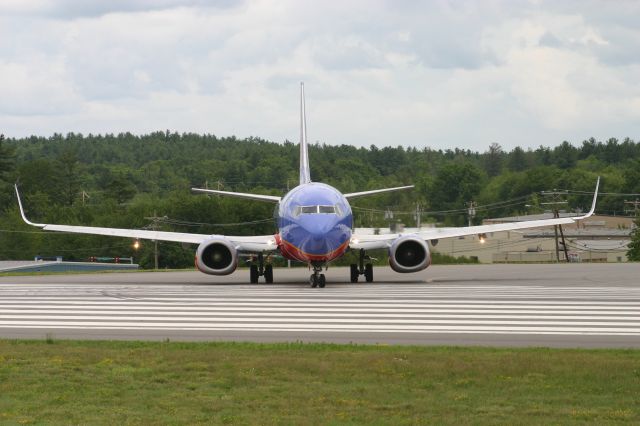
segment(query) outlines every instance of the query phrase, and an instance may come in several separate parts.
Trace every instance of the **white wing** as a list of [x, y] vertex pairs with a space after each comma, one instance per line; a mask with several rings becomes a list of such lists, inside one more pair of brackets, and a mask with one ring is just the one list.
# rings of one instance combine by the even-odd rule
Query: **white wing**
[[365, 196], [374, 195], [382, 193], [397, 191], [402, 190], [414, 188], [414, 185], [410, 185], [408, 186], [396, 187], [373, 190], [351, 193], [344, 194], [344, 197], [348, 199], [356, 198]]
[[247, 193], [232, 192], [226, 191], [207, 189], [195, 188], [191, 188], [192, 191], [195, 192], [211, 194], [229, 196], [246, 199], [261, 201], [271, 202], [276, 203], [280, 202], [281, 197], [277, 196], [264, 195]]
[[[585, 215], [577, 217], [526, 221], [487, 225], [451, 228], [434, 228], [410, 234], [420, 237], [425, 240], [434, 240], [471, 235], [485, 234], [485, 233], [523, 229], [567, 224], [571, 224], [589, 217], [594, 214], [600, 178], [598, 178], [592, 204], [591, 210]], [[375, 249], [382, 249], [390, 247], [394, 240], [405, 234], [386, 234], [382, 235], [360, 234], [354, 233], [351, 240], [350, 248], [370, 250]]]
[[252, 236], [228, 236], [204, 234], [185, 233], [131, 229], [80, 226], [34, 223], [28, 220], [24, 212], [18, 189], [16, 184], [15, 188], [18, 200], [21, 216], [26, 223], [33, 226], [38, 227], [46, 231], [52, 231], [83, 234], [111, 236], [116, 237], [123, 237], [135, 239], [141, 239], [199, 244], [209, 239], [218, 237], [224, 238], [232, 243], [238, 251], [256, 252], [273, 251], [276, 249], [275, 240], [273, 235]]

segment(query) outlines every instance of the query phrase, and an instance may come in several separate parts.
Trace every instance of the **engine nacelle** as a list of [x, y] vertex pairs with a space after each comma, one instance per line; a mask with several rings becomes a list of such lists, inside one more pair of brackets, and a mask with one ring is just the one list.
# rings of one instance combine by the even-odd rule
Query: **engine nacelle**
[[392, 269], [399, 273], [409, 273], [421, 271], [429, 266], [431, 262], [431, 255], [427, 243], [421, 238], [415, 235], [405, 235], [395, 240], [389, 249], [389, 262]]
[[227, 240], [223, 238], [212, 238], [200, 244], [196, 252], [195, 261], [196, 268], [204, 273], [212, 275], [227, 275], [233, 273], [237, 267], [238, 261], [238, 253], [234, 246]]

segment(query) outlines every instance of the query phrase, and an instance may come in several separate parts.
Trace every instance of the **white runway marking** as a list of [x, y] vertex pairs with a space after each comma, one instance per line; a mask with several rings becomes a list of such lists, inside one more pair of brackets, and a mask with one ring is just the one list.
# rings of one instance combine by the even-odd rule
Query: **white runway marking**
[[436, 285], [421, 283], [408, 285], [344, 285], [322, 289], [311, 289], [293, 286], [118, 285], [0, 284], [0, 329], [85, 330], [134, 330], [220, 332], [285, 332], [302, 333], [327, 332], [344, 334], [373, 333], [402, 333], [497, 334], [601, 336], [640, 336], [640, 289], [636, 287], [496, 285]]

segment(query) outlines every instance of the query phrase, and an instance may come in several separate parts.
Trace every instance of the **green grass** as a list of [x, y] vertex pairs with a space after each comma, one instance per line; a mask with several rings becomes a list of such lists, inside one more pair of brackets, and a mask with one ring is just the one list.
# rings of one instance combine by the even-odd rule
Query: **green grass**
[[0, 424], [395, 424], [638, 424], [640, 420], [640, 350], [582, 350], [514, 349], [283, 344], [57, 341], [49, 337], [44, 341], [0, 341]]

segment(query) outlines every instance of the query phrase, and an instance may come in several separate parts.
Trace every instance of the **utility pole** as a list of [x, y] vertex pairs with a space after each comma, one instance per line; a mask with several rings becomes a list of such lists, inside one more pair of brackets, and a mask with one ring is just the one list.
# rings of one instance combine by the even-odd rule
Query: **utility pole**
[[[539, 204], [541, 205], [551, 205], [554, 214], [554, 218], [560, 218], [558, 205], [569, 203], [563, 197], [567, 197], [568, 191], [562, 191], [554, 189], [553, 191], [542, 191], [540, 195], [552, 197], [552, 201]], [[559, 230], [562, 240], [562, 244], [566, 262], [570, 261], [563, 230], [561, 225], [554, 225], [554, 229], [555, 249], [557, 262], [561, 261], [560, 260], [558, 234]]]
[[468, 210], [468, 227], [472, 226], [472, 221], [476, 214], [476, 211], [477, 203], [473, 201], [470, 201], [467, 203], [469, 207]]
[[[163, 220], [167, 219], [167, 216], [158, 217], [156, 211], [154, 211], [154, 215], [151, 217], [145, 217], [146, 220], [150, 220], [151, 224], [147, 225], [145, 228], [155, 231], [159, 230], [159, 223]], [[154, 245], [154, 269], [157, 270], [159, 269], [159, 262], [158, 241], [153, 239]]]
[[394, 226], [392, 222], [394, 217], [393, 211], [389, 208], [387, 208], [386, 212], [385, 210], [384, 218], [385, 220], [389, 220], [389, 226], [390, 230], [394, 231], [393, 226]]
[[416, 226], [419, 230], [421, 227], [421, 214], [420, 205], [418, 202], [416, 205], [415, 219], [416, 221]]
[[82, 201], [82, 205], [85, 206], [85, 200], [90, 198], [89, 194], [86, 191], [82, 190], [81, 193]]

